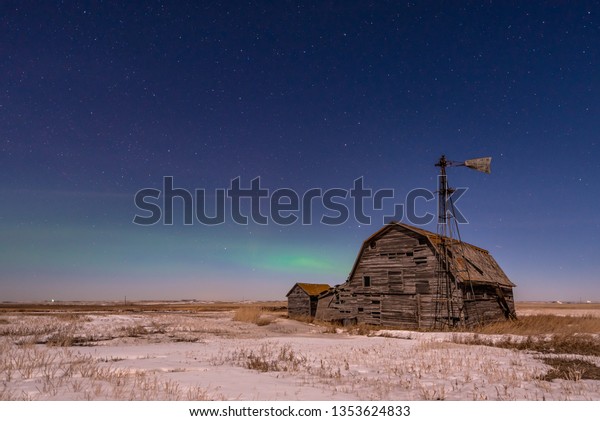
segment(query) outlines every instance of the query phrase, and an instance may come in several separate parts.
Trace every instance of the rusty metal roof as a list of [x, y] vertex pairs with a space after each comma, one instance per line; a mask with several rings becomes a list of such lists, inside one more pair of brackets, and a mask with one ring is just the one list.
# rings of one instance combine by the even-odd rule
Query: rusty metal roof
[[297, 285], [299, 287], [303, 290], [310, 296], [317, 296], [323, 292], [328, 290], [332, 287], [327, 284], [322, 284], [302, 283], [296, 283], [292, 288], [286, 295], [287, 297]]

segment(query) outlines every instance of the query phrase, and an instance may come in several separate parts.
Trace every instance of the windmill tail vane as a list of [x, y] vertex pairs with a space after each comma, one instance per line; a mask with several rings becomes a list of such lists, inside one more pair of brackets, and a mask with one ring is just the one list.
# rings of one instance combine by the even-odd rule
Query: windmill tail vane
[[484, 157], [480, 158], [472, 159], [464, 161], [464, 165], [469, 168], [488, 174], [492, 173], [491, 172], [491, 157]]

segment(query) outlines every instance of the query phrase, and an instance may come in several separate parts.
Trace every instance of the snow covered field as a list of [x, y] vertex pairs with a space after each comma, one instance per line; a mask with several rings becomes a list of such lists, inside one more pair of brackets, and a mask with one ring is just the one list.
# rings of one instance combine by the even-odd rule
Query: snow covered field
[[[575, 372], [572, 377], [542, 380], [551, 369], [536, 352], [457, 343], [474, 336], [469, 333], [440, 333], [393, 331], [372, 332], [369, 336], [353, 335], [340, 329], [303, 323], [270, 314], [265, 325], [233, 321], [234, 311], [213, 311], [196, 313], [78, 314], [59, 314], [25, 315], [9, 313], [0, 316], [0, 400], [432, 400], [600, 400], [600, 380], [581, 379]], [[576, 356], [600, 367], [600, 356]]]

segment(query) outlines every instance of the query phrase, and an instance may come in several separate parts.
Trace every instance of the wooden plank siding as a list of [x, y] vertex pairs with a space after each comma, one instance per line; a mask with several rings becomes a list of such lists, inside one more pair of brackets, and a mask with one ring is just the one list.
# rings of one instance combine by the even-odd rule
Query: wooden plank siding
[[310, 298], [308, 294], [298, 286], [295, 286], [292, 290], [288, 295], [288, 317], [292, 318], [294, 317], [307, 316], [311, 316], [311, 307]]
[[296, 283], [288, 293], [287, 295], [288, 301], [288, 317], [292, 318], [297, 317], [314, 317], [316, 313], [318, 302], [318, 295], [322, 292], [329, 290], [331, 286], [325, 284]]
[[[448, 308], [448, 300], [440, 299], [440, 289], [437, 276], [438, 262], [435, 234], [398, 223], [394, 223], [385, 227], [364, 242], [348, 280], [343, 284], [321, 295], [315, 313], [317, 318], [324, 320], [334, 320], [409, 328], [432, 328], [436, 326], [436, 320], [449, 314], [453, 320], [460, 320], [467, 325], [504, 319], [511, 311], [514, 315], [514, 304], [511, 283], [487, 251], [465, 244], [465, 258], [454, 266], [453, 279], [462, 287], [453, 291], [452, 308]], [[476, 276], [469, 277], [471, 272], [477, 272]]]

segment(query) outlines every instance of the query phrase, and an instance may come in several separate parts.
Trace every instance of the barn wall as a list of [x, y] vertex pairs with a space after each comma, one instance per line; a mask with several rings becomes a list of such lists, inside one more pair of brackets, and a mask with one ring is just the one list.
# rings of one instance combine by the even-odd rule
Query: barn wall
[[[349, 320], [361, 323], [409, 328], [434, 328], [442, 326], [448, 313], [448, 301], [440, 299], [442, 295], [438, 290], [437, 267], [437, 258], [433, 248], [425, 236], [399, 226], [386, 232], [370, 244], [366, 243], [350, 279], [345, 283], [336, 288], [334, 292], [321, 297], [316, 310], [316, 318], [324, 320]], [[455, 289], [450, 315], [455, 323], [461, 320], [470, 325], [505, 319], [507, 312], [514, 312], [514, 304], [512, 288], [506, 287], [499, 289], [495, 286], [479, 283], [465, 298], [462, 291]], [[463, 265], [467, 264], [472, 265], [471, 272], [479, 268], [484, 269], [493, 275], [503, 275], [502, 271], [494, 260], [485, 251], [466, 247], [469, 251], [466, 257], [471, 263], [463, 261]], [[364, 286], [364, 275], [370, 278], [370, 286]]]
[[502, 288], [499, 295], [497, 287], [490, 285], [473, 285], [474, 297], [470, 294], [470, 299], [465, 300], [465, 312], [467, 319], [466, 321], [467, 325], [482, 324], [505, 320], [507, 316], [506, 308], [502, 303], [500, 296], [504, 296], [504, 301], [508, 307], [508, 310], [514, 314], [514, 302], [512, 290], [509, 288]]
[[332, 308], [331, 305], [334, 298], [334, 294], [328, 294], [330, 295], [321, 296], [318, 301], [317, 306], [316, 313], [315, 317], [320, 320], [329, 321], [335, 320], [339, 314], [336, 308]]
[[512, 288], [504, 288], [503, 286], [502, 291], [503, 293], [510, 309], [513, 315], [516, 315], [513, 290]]
[[[436, 293], [436, 258], [433, 251], [423, 236], [399, 228], [398, 230], [392, 230], [367, 247], [362, 254], [352, 278], [338, 289], [336, 296], [328, 297], [327, 310], [318, 312], [317, 317], [322, 315], [332, 319], [352, 318], [361, 323], [381, 325], [412, 327], [428, 327], [433, 319], [431, 295]], [[363, 285], [363, 276], [369, 276], [371, 285], [367, 287]]]
[[288, 296], [288, 317], [309, 316], [311, 315], [311, 309], [310, 298], [307, 293], [298, 286], [295, 286]]

